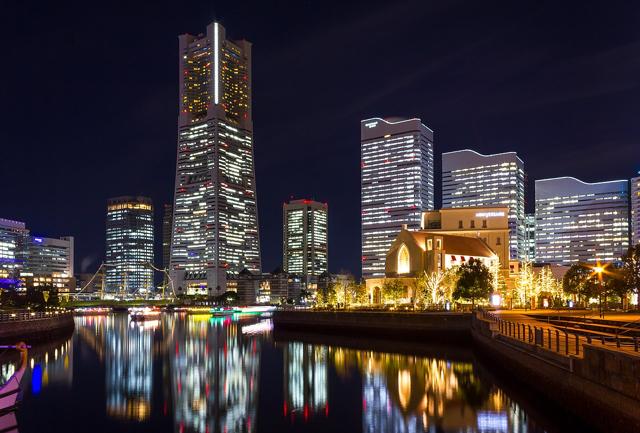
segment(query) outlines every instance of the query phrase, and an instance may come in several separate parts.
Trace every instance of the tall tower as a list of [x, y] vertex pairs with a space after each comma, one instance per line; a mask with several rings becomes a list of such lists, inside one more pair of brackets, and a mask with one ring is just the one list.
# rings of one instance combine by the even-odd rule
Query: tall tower
[[631, 246], [634, 246], [640, 243], [640, 176], [631, 179], [631, 190], [630, 188], [631, 196], [631, 210], [630, 214], [631, 218]]
[[376, 278], [383, 277], [385, 272], [385, 260], [388, 249], [404, 225], [411, 229], [420, 229], [422, 211], [434, 209], [433, 142], [433, 131], [424, 125], [420, 119], [391, 119], [373, 118], [361, 121], [361, 211], [362, 233], [362, 278]]
[[605, 182], [587, 183], [572, 177], [561, 177], [549, 179], [535, 180], [536, 254], [536, 261], [540, 262], [567, 266], [580, 262], [595, 264], [599, 262], [613, 262], [619, 260], [629, 247], [629, 193], [628, 180], [618, 180]]
[[328, 218], [328, 205], [310, 200], [293, 200], [283, 205], [283, 267], [286, 272], [304, 277], [308, 285], [311, 278], [316, 278], [328, 269], [328, 238], [327, 234]]
[[442, 153], [442, 208], [476, 207], [483, 206], [509, 206], [510, 254], [511, 259], [525, 259], [525, 180], [524, 163], [515, 152], [510, 152], [488, 155], [484, 155], [469, 149]]
[[153, 289], [153, 271], [148, 263], [153, 263], [154, 241], [153, 207], [151, 199], [144, 197], [123, 196], [109, 199], [107, 205], [106, 238], [106, 253], [105, 262], [107, 266], [105, 283], [107, 291], [114, 292], [123, 292], [141, 294]]
[[186, 34], [179, 36], [179, 104], [177, 166], [176, 172], [170, 271], [177, 293], [215, 295], [225, 292], [227, 274], [236, 274], [245, 268], [254, 273], [261, 272], [259, 244], [257, 202], [254, 165], [251, 96], [251, 44], [245, 40], [233, 41], [227, 39], [224, 27], [215, 22], [207, 25], [206, 34], [195, 36]]

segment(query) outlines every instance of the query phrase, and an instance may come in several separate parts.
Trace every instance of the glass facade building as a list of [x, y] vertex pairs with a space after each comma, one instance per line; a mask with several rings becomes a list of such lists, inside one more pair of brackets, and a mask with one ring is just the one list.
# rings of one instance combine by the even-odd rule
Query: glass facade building
[[533, 262], [536, 260], [535, 249], [535, 234], [536, 230], [535, 217], [535, 213], [531, 214], [525, 214], [525, 244], [524, 249], [525, 255], [524, 259], [529, 262]]
[[625, 253], [629, 245], [629, 192], [627, 179], [605, 182], [587, 183], [572, 177], [535, 180], [536, 256], [537, 262], [561, 265], [570, 265], [578, 262], [591, 263], [616, 261]]
[[25, 248], [27, 241], [29, 232], [24, 222], [0, 218], [0, 288], [16, 288], [20, 284], [19, 275], [25, 264]]
[[153, 207], [151, 199], [144, 197], [135, 197], [125, 196], [108, 200], [107, 209], [106, 234], [106, 254], [105, 263], [107, 267], [105, 281], [105, 287], [108, 292], [126, 294], [140, 294], [150, 291], [153, 287], [153, 271], [150, 265], [153, 261], [154, 247], [154, 236]]
[[525, 255], [525, 181], [524, 162], [513, 152], [485, 155], [468, 149], [442, 154], [442, 208], [451, 208], [491, 206], [507, 206], [509, 210], [510, 244], [510, 253], [511, 259], [523, 259]]
[[207, 25], [206, 34], [197, 36], [186, 34], [179, 36], [179, 98], [178, 143], [170, 264], [171, 277], [178, 293], [213, 295], [222, 294], [226, 289], [227, 274], [236, 275], [245, 268], [254, 273], [259, 273], [261, 268], [259, 245], [258, 220], [253, 148], [253, 132], [251, 98], [251, 44], [246, 40], [233, 41], [226, 39], [225, 28], [215, 22]]
[[293, 200], [283, 205], [283, 264], [285, 272], [301, 276], [308, 282], [309, 277], [316, 277], [328, 270], [328, 208], [327, 204], [309, 200]]
[[390, 246], [405, 225], [410, 229], [420, 229], [422, 211], [434, 209], [433, 131], [424, 125], [420, 119], [391, 119], [373, 118], [361, 121], [361, 214], [362, 236], [362, 278], [382, 278], [385, 273], [385, 258]]
[[640, 177], [636, 177], [631, 179], [631, 210], [630, 214], [631, 218], [631, 237], [632, 245], [634, 246], [640, 243]]

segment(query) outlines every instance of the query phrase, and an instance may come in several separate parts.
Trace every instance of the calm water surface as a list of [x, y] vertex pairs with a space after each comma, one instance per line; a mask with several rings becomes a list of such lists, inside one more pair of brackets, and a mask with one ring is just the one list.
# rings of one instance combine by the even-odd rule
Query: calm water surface
[[[491, 372], [505, 367], [485, 368], [475, 360], [470, 352], [461, 356], [440, 355], [436, 349], [434, 357], [395, 354], [391, 351], [367, 351], [289, 341], [273, 341], [270, 318], [255, 316], [217, 317], [165, 314], [157, 321], [131, 322], [126, 314], [114, 314], [107, 316], [77, 317], [74, 336], [66, 341], [33, 348], [30, 353], [30, 367], [23, 380], [23, 399], [16, 416], [20, 433], [63, 432], [187, 432], [210, 433], [255, 432], [515, 432], [569, 431], [557, 417], [558, 408], [547, 409], [538, 397], [512, 396], [496, 384]], [[0, 359], [0, 376], [9, 377], [13, 368], [6, 355]]]

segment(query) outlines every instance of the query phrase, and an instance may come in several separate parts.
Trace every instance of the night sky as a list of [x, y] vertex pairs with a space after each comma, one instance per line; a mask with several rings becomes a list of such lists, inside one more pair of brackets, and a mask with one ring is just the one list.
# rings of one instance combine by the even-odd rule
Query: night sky
[[533, 180], [567, 175], [590, 181], [630, 178], [640, 169], [640, 3], [603, 1], [590, 4], [553, 1], [401, 1], [349, 3], [345, 1], [230, 1], [26, 2], [14, 0], [0, 2], [2, 62], [0, 69], [0, 178], [2, 186], [0, 217], [25, 221], [35, 235], [76, 237], [76, 271], [94, 271], [104, 257], [106, 199], [118, 195], [148, 195], [156, 204], [157, 248], [156, 261], [160, 263], [161, 206], [172, 201], [175, 167], [177, 122], [178, 34], [204, 32], [207, 23], [217, 18], [232, 39], [246, 38], [253, 43], [253, 108], [256, 167], [263, 271], [270, 271], [281, 263], [282, 203], [292, 196], [329, 202], [330, 270], [360, 272], [360, 223], [359, 122], [363, 118], [397, 116], [418, 117], [435, 132], [436, 202], [439, 206], [441, 152], [470, 148], [483, 153], [518, 151], [528, 176], [527, 209], [533, 210]]

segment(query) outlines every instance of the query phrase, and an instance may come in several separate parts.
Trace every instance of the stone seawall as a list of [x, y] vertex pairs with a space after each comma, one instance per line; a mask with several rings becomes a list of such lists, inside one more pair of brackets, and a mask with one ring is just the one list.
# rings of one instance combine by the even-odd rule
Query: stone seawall
[[0, 342], [10, 344], [20, 341], [24, 341], [28, 343], [42, 341], [46, 341], [73, 333], [74, 325], [74, 321], [72, 313], [67, 313], [44, 318], [40, 318], [31, 320], [19, 320], [4, 322], [0, 323]]
[[583, 347], [583, 357], [565, 356], [551, 353], [515, 340], [511, 341], [495, 333], [489, 322], [475, 318], [472, 322], [472, 334], [476, 350], [492, 364], [507, 368], [512, 379], [546, 396], [560, 406], [565, 407], [602, 431], [607, 432], [640, 432], [640, 417], [639, 382], [640, 357], [589, 345]]
[[466, 340], [471, 341], [471, 313], [404, 313], [356, 311], [343, 312], [299, 311], [293, 311], [278, 311], [273, 314], [274, 329], [284, 331], [322, 333], [334, 335], [400, 339], [401, 340], [425, 340], [437, 342]]

